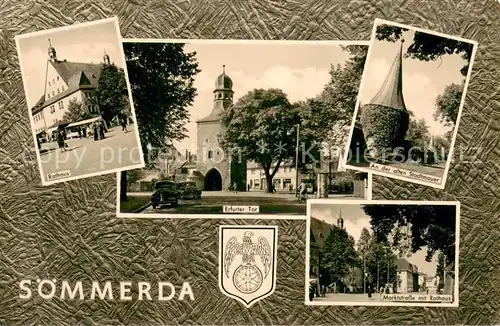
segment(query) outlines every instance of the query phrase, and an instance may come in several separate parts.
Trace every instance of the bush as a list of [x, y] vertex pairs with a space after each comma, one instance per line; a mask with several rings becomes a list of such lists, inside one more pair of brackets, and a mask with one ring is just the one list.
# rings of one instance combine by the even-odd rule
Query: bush
[[354, 190], [352, 177], [347, 177], [343, 176], [345, 177], [338, 177], [333, 180], [332, 179], [331, 185], [328, 186], [328, 193], [337, 194], [349, 194], [353, 193]]
[[409, 126], [409, 116], [408, 112], [390, 107], [374, 104], [367, 104], [362, 108], [360, 120], [367, 145], [371, 156], [379, 157], [389, 150], [390, 151], [398, 146], [404, 146], [405, 142], [405, 136]]

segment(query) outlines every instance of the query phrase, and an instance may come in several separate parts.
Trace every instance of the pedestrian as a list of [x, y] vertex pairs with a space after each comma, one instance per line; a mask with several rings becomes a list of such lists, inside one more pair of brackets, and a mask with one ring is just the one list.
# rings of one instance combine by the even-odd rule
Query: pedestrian
[[237, 193], [237, 183], [235, 182], [234, 181], [233, 188], [234, 193]]
[[66, 151], [64, 137], [63, 131], [62, 130], [58, 130], [56, 138], [57, 138], [57, 143], [59, 147], [61, 150], [61, 152]]
[[123, 117], [121, 121], [122, 131], [124, 131], [126, 133], [128, 132], [127, 127], [127, 122], [125, 117]]
[[80, 126], [77, 131], [78, 135], [81, 140], [82, 137], [82, 132]]
[[312, 301], [313, 301], [314, 297], [314, 285], [315, 284], [311, 283], [309, 289], [309, 300]]
[[100, 140], [99, 139], [99, 137], [97, 125], [94, 121], [93, 126], [93, 131], [94, 141]]
[[250, 184], [247, 184], [247, 191], [250, 191]]
[[306, 184], [303, 182], [301, 182], [299, 190], [299, 202], [302, 202], [306, 194], [307, 188]]
[[103, 122], [101, 120], [101, 124], [100, 122], [99, 127], [100, 139], [105, 139], [105, 134]]

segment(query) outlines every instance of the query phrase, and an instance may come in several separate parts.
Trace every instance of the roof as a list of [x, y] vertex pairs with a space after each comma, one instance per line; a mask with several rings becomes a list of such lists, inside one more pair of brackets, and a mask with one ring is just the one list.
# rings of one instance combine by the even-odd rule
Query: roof
[[96, 117], [80, 121], [74, 123], [70, 123], [67, 127], [72, 127], [81, 125], [85, 124], [89, 124], [101, 119], [103, 118], [99, 116], [100, 117]]
[[43, 107], [46, 107], [75, 92], [81, 89], [95, 89], [98, 85], [98, 81], [104, 64], [81, 63], [64, 61], [58, 61], [54, 62], [50, 61], [49, 62], [68, 86], [67, 89], [53, 97], [43, 104]]
[[405, 271], [413, 273], [414, 271], [413, 265], [403, 258], [401, 258], [396, 260], [395, 264], [397, 268], [397, 271]]
[[311, 238], [311, 242], [315, 242], [317, 246], [321, 248], [323, 247], [324, 241], [329, 234], [331, 229], [333, 228], [333, 225], [326, 223], [326, 222], [313, 217], [311, 217], [310, 220], [310, 231], [312, 234]]
[[381, 105], [398, 109], [406, 110], [402, 89], [402, 52], [403, 40], [399, 49], [396, 55], [389, 71], [384, 82], [375, 97], [371, 100], [370, 104]]
[[217, 78], [215, 84], [215, 90], [226, 89], [232, 89], [233, 83], [231, 79], [228, 75], [225, 74], [225, 65], [223, 65], [223, 72]]
[[220, 121], [220, 111], [215, 109], [211, 111], [211, 113], [207, 116], [205, 117], [196, 121], [196, 123], [205, 122], [215, 122]]

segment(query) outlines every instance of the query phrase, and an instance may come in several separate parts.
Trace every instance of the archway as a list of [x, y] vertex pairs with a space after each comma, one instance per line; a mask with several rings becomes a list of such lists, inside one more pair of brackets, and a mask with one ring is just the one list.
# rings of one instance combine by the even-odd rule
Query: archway
[[222, 177], [218, 170], [214, 168], [212, 168], [206, 173], [204, 181], [204, 190], [207, 191], [221, 191], [222, 189]]

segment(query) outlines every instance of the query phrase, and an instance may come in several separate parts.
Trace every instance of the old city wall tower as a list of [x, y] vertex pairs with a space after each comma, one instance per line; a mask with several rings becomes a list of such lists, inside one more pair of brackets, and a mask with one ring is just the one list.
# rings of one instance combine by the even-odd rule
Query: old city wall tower
[[197, 121], [197, 169], [204, 177], [204, 191], [230, 190], [235, 182], [240, 190], [246, 189], [246, 164], [243, 162], [231, 162], [230, 158], [223, 151], [218, 141], [218, 136], [222, 130], [221, 121], [221, 113], [233, 104], [233, 83], [231, 79], [225, 72], [225, 66], [223, 66], [223, 72], [217, 78], [215, 83], [213, 108], [211, 113], [206, 117]]

